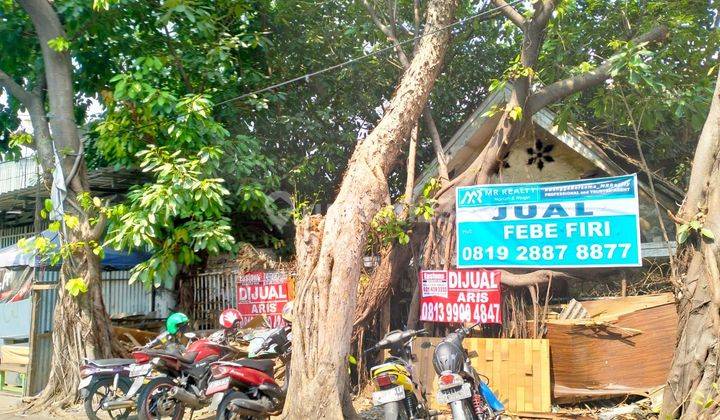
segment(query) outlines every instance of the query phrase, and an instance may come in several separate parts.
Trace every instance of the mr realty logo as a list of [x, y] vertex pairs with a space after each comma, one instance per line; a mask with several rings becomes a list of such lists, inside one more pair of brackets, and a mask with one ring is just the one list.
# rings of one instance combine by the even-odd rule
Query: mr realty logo
[[472, 188], [474, 189], [461, 190], [461, 195], [459, 204], [462, 206], [471, 206], [478, 205], [482, 204], [482, 190], [478, 188]]

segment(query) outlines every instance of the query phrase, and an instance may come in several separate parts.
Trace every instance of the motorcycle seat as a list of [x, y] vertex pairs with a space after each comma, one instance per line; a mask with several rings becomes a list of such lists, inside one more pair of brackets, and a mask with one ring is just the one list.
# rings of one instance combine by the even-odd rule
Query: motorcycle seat
[[88, 360], [88, 364], [98, 367], [109, 367], [114, 366], [129, 365], [135, 362], [133, 359], [115, 358], [109, 359]]
[[274, 372], [274, 367], [275, 363], [274, 360], [268, 359], [243, 359], [232, 362], [224, 363], [228, 365], [234, 365], [244, 367], [246, 367], [264, 372], [270, 376], [273, 376]]
[[176, 355], [177, 358], [181, 363], [186, 364], [190, 364], [194, 363], [196, 356], [197, 358], [198, 352], [193, 351], [195, 352], [190, 352], [182, 354]]
[[197, 356], [198, 352], [181, 353], [177, 351], [159, 350], [147, 350], [146, 353], [153, 356], [167, 356], [175, 358], [179, 361], [184, 364], [192, 364]]

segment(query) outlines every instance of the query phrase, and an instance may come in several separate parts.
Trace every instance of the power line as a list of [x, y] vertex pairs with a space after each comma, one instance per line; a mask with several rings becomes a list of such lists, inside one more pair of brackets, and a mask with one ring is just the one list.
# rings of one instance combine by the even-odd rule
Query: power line
[[[511, 7], [521, 2], [523, 0], [514, 0], [509, 3], [480, 11], [476, 14], [431, 31], [380, 49], [319, 70], [307, 73], [260, 89], [223, 100], [214, 104], [204, 109], [211, 109], [236, 101], [255, 96], [262, 93], [270, 91], [301, 81], [335, 70], [348, 66], [359, 61], [385, 53], [398, 47], [451, 28], [456, 27], [490, 14], [506, 7]], [[133, 128], [136, 130], [154, 126], [161, 122], [155, 122]], [[189, 113], [178, 114], [177, 118], [189, 115]], [[488, 17], [479, 21], [484, 21], [493, 16], [486, 16]]]

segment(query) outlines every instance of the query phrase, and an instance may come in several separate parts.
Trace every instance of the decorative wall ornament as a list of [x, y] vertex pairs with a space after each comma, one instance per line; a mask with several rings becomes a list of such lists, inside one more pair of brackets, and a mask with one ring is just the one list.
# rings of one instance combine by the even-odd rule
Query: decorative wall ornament
[[554, 148], [554, 144], [550, 143], [544, 144], [541, 139], [536, 139], [534, 147], [530, 147], [526, 149], [527, 152], [530, 157], [528, 158], [527, 165], [536, 165], [539, 171], [544, 168], [546, 162], [549, 163], [554, 162], [554, 158], [550, 154]]

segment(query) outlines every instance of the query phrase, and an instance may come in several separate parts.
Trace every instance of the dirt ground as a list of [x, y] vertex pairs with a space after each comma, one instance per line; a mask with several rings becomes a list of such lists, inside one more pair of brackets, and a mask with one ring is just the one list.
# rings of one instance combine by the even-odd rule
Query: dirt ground
[[[70, 408], [62, 413], [58, 414], [43, 413], [26, 415], [17, 412], [18, 406], [21, 402], [21, 398], [15, 395], [4, 393], [0, 393], [0, 420], [36, 420], [59, 419], [87, 419], [82, 406], [80, 405]], [[189, 409], [186, 413], [186, 419], [191, 420], [207, 420], [214, 419], [214, 413], [200, 411], [195, 413], [190, 417]], [[137, 420], [136, 416], [131, 415], [128, 420]]]

